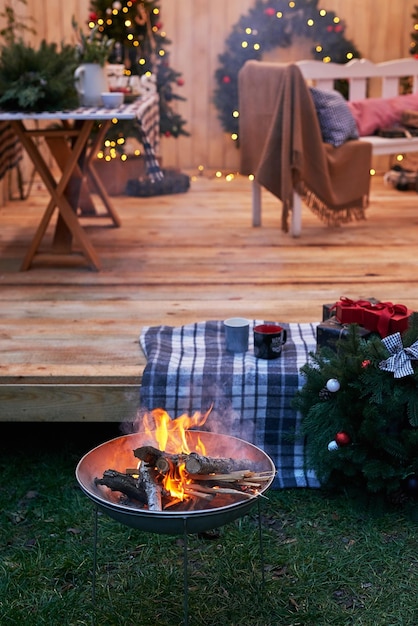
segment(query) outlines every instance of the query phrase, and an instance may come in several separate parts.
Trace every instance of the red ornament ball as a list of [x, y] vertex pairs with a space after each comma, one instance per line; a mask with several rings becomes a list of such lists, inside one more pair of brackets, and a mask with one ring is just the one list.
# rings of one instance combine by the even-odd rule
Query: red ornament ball
[[178, 80], [177, 78], [177, 82], [176, 80], [178, 86], [183, 86], [185, 82], [184, 79], [180, 78]]
[[367, 368], [370, 364], [371, 363], [370, 359], [366, 359], [362, 361], [361, 367], [363, 368]]
[[231, 77], [227, 75], [225, 75], [224, 77], [223, 75], [222, 82], [225, 84], [230, 84], [231, 82]]
[[344, 446], [350, 444], [351, 440], [350, 436], [346, 433], [342, 431], [338, 432], [335, 436], [335, 440], [339, 447], [340, 446]]
[[274, 8], [270, 7], [269, 7], [264, 10], [264, 12], [265, 14], [270, 17], [274, 16], [276, 11], [275, 10]]

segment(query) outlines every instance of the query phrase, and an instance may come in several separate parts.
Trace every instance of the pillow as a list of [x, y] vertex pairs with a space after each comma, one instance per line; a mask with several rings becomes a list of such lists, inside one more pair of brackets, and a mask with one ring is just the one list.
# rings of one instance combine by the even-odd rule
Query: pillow
[[414, 110], [418, 110], [418, 93], [401, 95], [390, 98], [369, 98], [357, 101], [348, 102], [347, 104], [356, 122], [358, 130], [360, 136], [374, 135], [378, 130], [400, 124], [402, 119], [402, 112], [407, 109]]
[[335, 90], [328, 91], [319, 89], [314, 87], [310, 87], [310, 91], [313, 99], [320, 126], [323, 141], [337, 147], [349, 140], [359, 138], [356, 122], [348, 106], [348, 104], [342, 94]]

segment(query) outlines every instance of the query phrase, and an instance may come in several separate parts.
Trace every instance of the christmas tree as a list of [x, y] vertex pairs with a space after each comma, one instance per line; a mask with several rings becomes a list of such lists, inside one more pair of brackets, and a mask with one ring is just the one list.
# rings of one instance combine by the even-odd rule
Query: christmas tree
[[414, 502], [418, 497], [418, 316], [415, 312], [410, 318], [409, 328], [402, 334], [396, 333], [382, 339], [376, 334], [361, 339], [356, 323], [349, 325], [348, 337], [339, 340], [335, 351], [327, 347], [320, 348], [300, 370], [306, 381], [295, 397], [294, 406], [302, 413], [302, 429], [307, 442], [306, 455], [307, 466], [314, 471], [324, 487], [343, 489], [352, 495], [388, 504]]
[[410, 53], [413, 55], [418, 57], [418, 5], [414, 5], [414, 11], [411, 15], [414, 21], [414, 29], [412, 33], [411, 32], [411, 37], [412, 41], [410, 45]]
[[[168, 47], [171, 43], [162, 29], [161, 12], [157, 1], [121, 0], [91, 0], [88, 25], [91, 29], [97, 27], [102, 36], [115, 40], [114, 50], [109, 59], [110, 63], [125, 64], [125, 73], [129, 76], [147, 76], [155, 79], [159, 97], [160, 133], [167, 137], [176, 137], [190, 134], [184, 129], [186, 121], [173, 109], [174, 101], [186, 100], [174, 90], [184, 84], [181, 74], [170, 67]], [[113, 130], [113, 134], [136, 136], [135, 125], [119, 122]]]

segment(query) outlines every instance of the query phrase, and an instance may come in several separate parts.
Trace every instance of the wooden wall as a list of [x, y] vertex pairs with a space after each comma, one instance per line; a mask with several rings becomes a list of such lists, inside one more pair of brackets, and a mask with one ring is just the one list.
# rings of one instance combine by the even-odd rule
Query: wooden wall
[[[162, 156], [164, 166], [197, 171], [200, 165], [209, 170], [236, 171], [238, 162], [238, 152], [234, 144], [222, 130], [212, 100], [214, 85], [214, 72], [218, 65], [218, 55], [224, 51], [224, 42], [237, 20], [255, 4], [255, 0], [161, 0], [159, 4], [164, 29], [172, 43], [170, 47], [172, 66], [183, 74], [185, 84], [179, 91], [187, 100], [177, 106], [188, 123], [187, 128], [192, 135], [187, 138], [162, 138]], [[353, 41], [363, 56], [377, 62], [403, 56], [407, 56], [413, 28], [412, 13], [417, 0], [324, 0], [319, 0], [318, 7], [335, 11], [347, 24], [346, 36]], [[18, 2], [12, 2], [18, 12], [34, 16], [36, 20], [37, 41], [43, 38], [49, 41], [71, 41], [71, 18], [73, 14], [82, 25], [87, 19], [90, 4], [88, 0], [27, 0], [27, 7], [20, 7]], [[303, 45], [297, 44], [289, 51], [278, 47], [272, 56], [279, 61], [297, 60], [306, 56]]]

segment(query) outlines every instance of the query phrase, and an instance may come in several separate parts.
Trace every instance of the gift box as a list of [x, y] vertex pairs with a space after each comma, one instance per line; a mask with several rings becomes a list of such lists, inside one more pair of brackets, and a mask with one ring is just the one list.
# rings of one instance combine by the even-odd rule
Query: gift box
[[[317, 325], [316, 332], [316, 346], [317, 350], [322, 347], [328, 347], [334, 350], [336, 349], [337, 342], [341, 339], [346, 339], [348, 335], [349, 327], [347, 324], [340, 324], [334, 315], [333, 316]], [[364, 327], [359, 326], [357, 329], [360, 337], [367, 338], [373, 333]]]
[[381, 302], [363, 309], [363, 325], [370, 330], [379, 334], [382, 339], [397, 332], [403, 333], [408, 328], [409, 318], [413, 311], [409, 309], [403, 304], [394, 304], [390, 302]]
[[[322, 309], [322, 322], [336, 315], [336, 309], [338, 302], [329, 303], [323, 304]], [[359, 302], [367, 302], [371, 304], [376, 304], [380, 301], [373, 297], [369, 298], [365, 298], [364, 300], [360, 300]], [[340, 298], [340, 302], [348, 299], [344, 298]]]
[[345, 297], [341, 297], [339, 301], [335, 303], [335, 309], [334, 314], [340, 324], [347, 324], [356, 323], [365, 327], [364, 320], [364, 310], [368, 308], [376, 306], [374, 302], [379, 302], [374, 300], [363, 299], [355, 301]]

